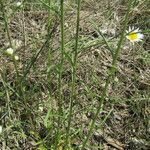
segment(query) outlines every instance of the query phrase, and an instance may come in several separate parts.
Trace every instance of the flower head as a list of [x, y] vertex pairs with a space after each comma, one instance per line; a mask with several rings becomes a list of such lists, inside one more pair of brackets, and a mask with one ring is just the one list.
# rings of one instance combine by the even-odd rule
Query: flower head
[[12, 48], [9, 48], [6, 50], [6, 54], [11, 55], [13, 55], [14, 51]]
[[22, 4], [22, 2], [17, 2], [16, 5], [18, 7], [20, 7]]
[[15, 54], [14, 58], [17, 62], [19, 59], [20, 58], [16, 55]]
[[131, 41], [132, 43], [141, 41], [143, 39], [144, 35], [141, 33], [140, 32], [139, 28], [135, 29], [133, 26], [133, 28], [129, 27], [129, 30], [125, 32], [127, 33], [126, 37], [129, 41], [130, 39], [130, 43]]
[[41, 106], [39, 106], [39, 111], [43, 112], [44, 108]]

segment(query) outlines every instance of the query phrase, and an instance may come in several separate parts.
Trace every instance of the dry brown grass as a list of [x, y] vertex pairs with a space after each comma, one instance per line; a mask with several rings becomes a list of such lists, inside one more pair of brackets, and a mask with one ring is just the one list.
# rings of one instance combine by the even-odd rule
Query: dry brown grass
[[[0, 149], [24, 150], [35, 149], [41, 146], [35, 142], [43, 141], [45, 145], [49, 146], [53, 144], [54, 132], [51, 127], [56, 126], [55, 118], [51, 117], [49, 124], [50, 128], [45, 126], [43, 122], [49, 108], [49, 90], [51, 93], [51, 99], [53, 107], [53, 111], [57, 110], [58, 94], [57, 72], [60, 53], [59, 49], [60, 45], [59, 31], [59, 19], [54, 15], [52, 25], [55, 29], [53, 33], [51, 43], [43, 51], [39, 56], [36, 62], [27, 77], [24, 84], [25, 99], [19, 98], [15, 92], [16, 88], [14, 67], [11, 60], [4, 55], [2, 51], [6, 50], [8, 40], [6, 36], [2, 19], [0, 19], [0, 46], [1, 50], [0, 57], [0, 71], [3, 76], [0, 82], [0, 125], [2, 124], [4, 128], [4, 132], [0, 137]], [[104, 150], [113, 149], [140, 150], [144, 149], [146, 150], [150, 149], [149, 137], [150, 127], [150, 121], [149, 117], [150, 113], [150, 53], [150, 36], [146, 33], [144, 40], [140, 43], [135, 44], [134, 47], [128, 43], [130, 42], [125, 40], [125, 44], [122, 48], [120, 56], [118, 60], [118, 67], [114, 83], [109, 87], [108, 96], [104, 105], [104, 111], [100, 113], [96, 123], [96, 127], [89, 143], [91, 145], [102, 145]], [[100, 96], [102, 91], [107, 74], [107, 71], [111, 64], [112, 58], [103, 41], [96, 45], [91, 43], [98, 38], [102, 41], [99, 36], [91, 21], [94, 21], [97, 25], [104, 33], [105, 37], [109, 40], [112, 47], [116, 46], [118, 40], [118, 36], [121, 32], [122, 26], [122, 22], [126, 9], [126, 1], [110, 0], [104, 1], [88, 0], [82, 2], [80, 29], [80, 51], [78, 56], [77, 69], [77, 81], [76, 85], [77, 93], [77, 100], [74, 104], [74, 112], [71, 133], [75, 133], [70, 140], [74, 149], [79, 149], [78, 146], [87, 133], [88, 125], [93, 117]], [[18, 10], [13, 17], [9, 17], [10, 13], [12, 9], [11, 4], [7, 1], [9, 5], [7, 5], [10, 31], [12, 40], [18, 40], [22, 43], [15, 49], [20, 58], [18, 65], [19, 71], [21, 75], [27, 64], [30, 59], [43, 44], [47, 33], [47, 22], [48, 14], [47, 10], [40, 5], [33, 2], [29, 3], [24, 11]], [[65, 47], [70, 55], [74, 44], [75, 20], [76, 16], [74, 3], [70, 1], [66, 1], [65, 10], [65, 39], [67, 43]], [[144, 30], [149, 29], [150, 25], [148, 21], [149, 9], [149, 2], [140, 0], [131, 16], [129, 25], [134, 25]], [[71, 72], [70, 64], [66, 58], [65, 62], [63, 76], [63, 82], [64, 108], [64, 117], [67, 112], [68, 104], [70, 98]], [[7, 83], [7, 88], [9, 93], [11, 113], [8, 116], [7, 103], [7, 95], [5, 91], [3, 80]], [[51, 48], [52, 61], [52, 66], [50, 69], [47, 65], [48, 48]], [[100, 122], [109, 114], [101, 129]], [[42, 112], [38, 109], [40, 105], [44, 108]], [[50, 71], [50, 82], [49, 80], [47, 71]], [[58, 24], [57, 27], [53, 25]]]

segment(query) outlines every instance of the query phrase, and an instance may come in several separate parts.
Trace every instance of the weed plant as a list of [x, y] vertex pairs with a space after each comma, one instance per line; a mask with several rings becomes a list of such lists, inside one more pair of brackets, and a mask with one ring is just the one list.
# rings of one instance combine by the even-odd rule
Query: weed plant
[[132, 0], [108, 0], [104, 1], [88, 0], [37, 0], [33, 1], [25, 0], [20, 1], [0, 0], [0, 92], [0, 150], [18, 149], [27, 150], [31, 149], [46, 150], [83, 150], [87, 149], [92, 150], [97, 149], [131, 149], [149, 149], [150, 115], [150, 72], [149, 29], [150, 25], [148, 16], [150, 3], [148, 1]]

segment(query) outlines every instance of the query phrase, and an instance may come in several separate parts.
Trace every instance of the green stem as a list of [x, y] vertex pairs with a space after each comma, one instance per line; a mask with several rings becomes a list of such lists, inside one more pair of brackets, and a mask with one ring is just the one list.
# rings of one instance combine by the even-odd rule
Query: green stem
[[68, 140], [70, 132], [71, 121], [72, 117], [73, 107], [73, 102], [76, 98], [75, 90], [76, 76], [76, 72], [77, 60], [78, 48], [79, 32], [79, 26], [80, 16], [81, 0], [78, 0], [77, 14], [77, 18], [76, 31], [75, 44], [75, 48], [73, 61], [72, 72], [72, 81], [71, 96], [70, 105], [69, 109], [68, 124], [66, 132], [66, 135], [65, 148], [68, 144]]
[[[11, 39], [10, 32], [9, 28], [7, 15], [6, 15], [4, 7], [3, 2], [4, 1], [0, 0], [1, 9], [4, 21], [4, 25], [5, 25], [6, 32], [10, 47], [13, 49], [14, 49], [13, 46]], [[13, 62], [15, 69], [16, 73], [16, 77], [18, 84], [19, 85], [20, 85], [19, 72], [17, 67], [17, 63], [13, 55]]]
[[11, 40], [11, 35], [10, 37], [9, 27], [6, 14], [5, 13], [3, 2], [4, 1], [0, 0], [1, 8], [2, 13], [4, 21], [6, 31], [8, 40], [10, 45], [10, 47], [12, 47], [13, 49], [13, 46]]
[[61, 57], [59, 71], [59, 80], [58, 78], [59, 86], [59, 114], [61, 117], [62, 113], [62, 74], [63, 70], [64, 56], [64, 3], [63, 5], [64, 1], [65, 0], [61, 0]]
[[131, 7], [132, 5], [132, 0], [129, 0], [127, 13], [126, 14], [124, 22], [124, 25], [120, 39], [118, 43], [118, 45], [115, 52], [113, 56], [113, 59], [109, 74], [106, 81], [104, 89], [102, 93], [102, 94], [99, 105], [98, 106], [96, 113], [94, 117], [90, 126], [90, 128], [87, 136], [85, 140], [82, 145], [82, 149], [84, 149], [86, 145], [86, 144], [88, 141], [94, 128], [95, 124], [97, 118], [99, 113], [103, 110], [104, 103], [105, 97], [106, 99], [107, 91], [108, 87], [112, 80], [112, 79], [114, 76], [116, 70], [117, 64], [116, 66], [117, 60], [117, 59], [119, 55], [121, 49], [121, 45], [122, 46], [125, 35], [125, 31], [127, 26], [129, 16]]
[[32, 60], [28, 63], [26, 68], [23, 74], [22, 81], [24, 81], [24, 80], [29, 72], [30, 72], [30, 70], [38, 58], [40, 54], [44, 51], [49, 42], [49, 41], [51, 38], [57, 26], [56, 22], [50, 33], [48, 33], [48, 34], [45, 41], [42, 46], [31, 59]]
[[11, 104], [9, 91], [5, 81], [3, 77], [2, 72], [0, 75], [1, 81], [3, 85], [6, 92], [6, 96], [7, 100], [6, 107], [8, 112], [8, 116], [11, 117], [11, 110], [10, 106]]
[[[48, 24], [47, 34], [49, 34], [51, 26], [51, 22], [52, 24], [51, 19], [51, 10], [49, 7], [48, 12], [48, 19], [47, 26]], [[48, 60], [47, 64], [48, 66], [46, 67], [50, 67], [51, 65], [51, 47], [48, 46]], [[49, 71], [47, 75], [48, 82], [50, 85], [51, 80], [50, 73]], [[51, 0], [48, 1], [49, 6], [51, 6]], [[50, 92], [51, 94], [51, 89], [49, 89], [49, 95], [51, 95]], [[51, 41], [50, 42], [51, 44]]]
[[58, 93], [59, 91], [58, 95], [59, 93], [58, 108], [58, 114], [59, 112], [58, 121], [58, 127], [56, 137], [58, 138], [56, 138], [57, 140], [55, 144], [55, 149], [58, 149], [58, 143], [60, 136], [61, 121], [61, 117], [63, 113], [62, 106], [62, 98], [63, 100], [62, 93], [62, 75], [63, 71], [64, 57], [65, 50], [64, 47], [64, 0], [60, 0], [60, 20], [61, 24], [60, 22], [61, 38], [61, 57], [59, 68], [58, 83], [58, 91], [59, 89]]

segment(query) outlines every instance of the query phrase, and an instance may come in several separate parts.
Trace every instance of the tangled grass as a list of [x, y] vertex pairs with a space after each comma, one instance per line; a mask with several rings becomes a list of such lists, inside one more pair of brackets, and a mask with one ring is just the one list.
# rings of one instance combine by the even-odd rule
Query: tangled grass
[[[23, 0], [19, 2], [8, 0], [0, 0], [0, 87], [0, 150], [28, 150], [32, 149], [45, 150], [78, 150], [82, 149], [89, 150], [109, 149], [124, 150], [145, 150], [150, 149], [150, 117], [150, 37], [149, 35], [150, 27], [149, 19], [150, 11], [149, 12], [150, 2], [146, 0], [81, 0], [59, 0]], [[129, 30], [127, 35], [126, 31], [130, 27], [134, 27], [133, 31]]]

